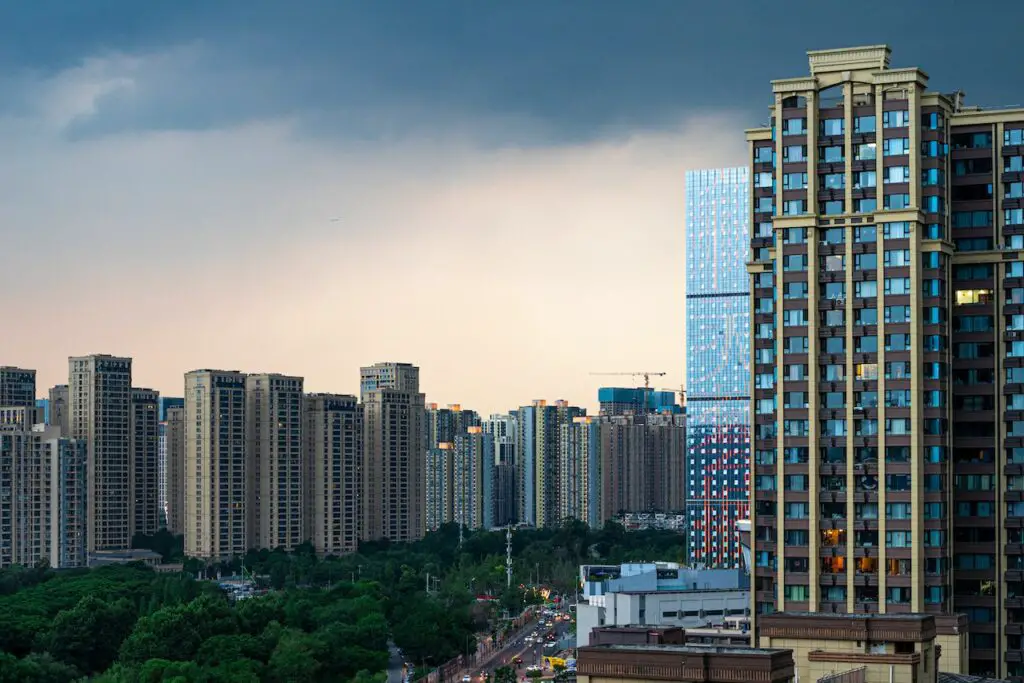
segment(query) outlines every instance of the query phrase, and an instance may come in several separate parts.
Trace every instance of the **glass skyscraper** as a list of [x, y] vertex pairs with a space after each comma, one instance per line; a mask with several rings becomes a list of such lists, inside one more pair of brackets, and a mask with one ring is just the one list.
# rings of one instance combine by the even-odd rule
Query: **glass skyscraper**
[[749, 432], [750, 376], [749, 284], [746, 266], [748, 251], [749, 180], [747, 168], [728, 168], [686, 172], [686, 301], [687, 475], [686, 489], [690, 563], [716, 567], [734, 567], [742, 563], [736, 520], [748, 518], [748, 499], [750, 444]]

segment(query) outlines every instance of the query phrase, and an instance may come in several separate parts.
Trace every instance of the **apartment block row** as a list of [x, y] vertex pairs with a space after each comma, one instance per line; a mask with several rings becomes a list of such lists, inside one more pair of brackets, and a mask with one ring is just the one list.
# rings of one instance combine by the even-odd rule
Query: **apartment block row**
[[154, 534], [160, 527], [157, 391], [131, 387], [131, 359], [108, 356], [70, 357], [69, 362], [69, 383], [50, 390], [55, 408], [47, 413], [37, 407], [35, 370], [10, 367], [0, 368], [0, 452], [0, 534], [3, 538], [0, 567], [12, 564], [33, 565], [44, 560], [54, 567], [84, 567], [92, 554], [129, 548], [134, 534]]
[[485, 528], [515, 524], [542, 527], [558, 526], [568, 519], [577, 519], [597, 527], [627, 511], [681, 512], [685, 506], [685, 420], [671, 393], [656, 400], [645, 400], [646, 389], [602, 389], [602, 415], [587, 416], [585, 409], [562, 402], [534, 401], [531, 405], [486, 419], [458, 405], [428, 408], [426, 505], [428, 530], [450, 522]]

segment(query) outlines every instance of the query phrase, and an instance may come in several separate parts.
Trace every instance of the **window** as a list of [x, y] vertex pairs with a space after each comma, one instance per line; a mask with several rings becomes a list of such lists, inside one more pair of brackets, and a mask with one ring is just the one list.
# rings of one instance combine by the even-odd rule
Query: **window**
[[921, 143], [921, 154], [926, 157], [937, 158], [948, 154], [948, 144], [939, 143], [938, 141], [926, 141]]
[[892, 128], [905, 127], [909, 126], [909, 111], [885, 111], [883, 114], [883, 128]]
[[871, 133], [876, 131], [876, 116], [861, 116], [854, 119], [854, 132], [859, 133]]
[[774, 149], [768, 145], [755, 148], [754, 153], [754, 159], [755, 163], [770, 163], [774, 161]]
[[774, 202], [772, 197], [758, 197], [755, 206], [755, 212], [769, 213], [774, 212]]
[[909, 238], [910, 228], [910, 224], [907, 222], [896, 222], [892, 223], [887, 223], [883, 225], [883, 235], [884, 239], [902, 239]]
[[787, 146], [783, 148], [783, 157], [785, 162], [801, 162], [807, 160], [807, 145], [795, 145], [793, 146]]
[[845, 337], [827, 337], [822, 340], [823, 352], [826, 354], [843, 354], [845, 351]]
[[876, 230], [875, 226], [857, 226], [854, 230], [854, 241], [858, 243], [871, 242], [876, 242]]
[[908, 323], [911, 319], [911, 306], [886, 306], [884, 309], [884, 318], [886, 323]]
[[819, 149], [819, 163], [839, 163], [844, 161], [844, 150], [842, 146], [836, 145], [831, 146], [824, 146]]
[[884, 253], [884, 265], [887, 267], [910, 266], [910, 252], [909, 248], [904, 250], [886, 250]]
[[1003, 144], [1007, 146], [1015, 146], [1024, 145], [1024, 129], [1006, 129], [1004, 132], [1004, 139]]
[[784, 244], [802, 244], [806, 242], [807, 232], [805, 228], [801, 228], [789, 228], [784, 231]]
[[859, 171], [854, 174], [854, 189], [871, 188], [876, 187], [876, 171]]
[[860, 270], [872, 270], [877, 269], [877, 258], [876, 254], [855, 254], [855, 269]]
[[783, 176], [783, 189], [789, 190], [806, 189], [808, 181], [808, 173], [790, 173]]
[[909, 334], [889, 334], [885, 336], [885, 347], [886, 351], [905, 351], [910, 350], [910, 345], [911, 343]]
[[821, 231], [821, 243], [825, 245], [838, 245], [843, 243], [845, 238], [845, 228], [830, 228]]
[[855, 160], [861, 161], [864, 160], [875, 160], [877, 154], [876, 143], [870, 143], [858, 144], [855, 149]]
[[788, 282], [783, 284], [783, 299], [803, 299], [807, 298], [808, 292], [808, 286], [807, 282]]
[[833, 119], [823, 119], [820, 123], [820, 134], [826, 136], [834, 136], [843, 135], [844, 131], [844, 119], [840, 118]]
[[873, 381], [878, 379], [878, 365], [875, 363], [862, 363], [855, 366], [855, 379], [859, 381]]
[[876, 325], [878, 320], [877, 315], [877, 308], [865, 308], [863, 309], [857, 309], [856, 312], [855, 324], [860, 326], [867, 325]]
[[967, 289], [965, 290], [955, 290], [955, 305], [959, 306], [964, 305], [991, 303], [992, 299], [992, 289]]
[[821, 257], [821, 269], [827, 272], [836, 272], [844, 270], [844, 255], [839, 254], [837, 255], [829, 255]]
[[800, 215], [806, 213], [806, 200], [800, 199], [802, 200], [786, 200], [783, 204], [783, 215]]
[[910, 294], [910, 277], [904, 278], [885, 278], [884, 283], [885, 287], [884, 290], [886, 295], [897, 295]]
[[855, 289], [855, 298], [870, 298], [877, 297], [877, 282], [871, 281], [859, 281], [854, 283]]
[[801, 135], [806, 134], [806, 118], [789, 118], [783, 120], [783, 135]]
[[1024, 198], [1024, 182], [1018, 181], [1006, 183], [1004, 185], [1005, 198], [1012, 199]]
[[909, 154], [909, 138], [890, 138], [883, 141], [883, 156], [896, 156]]
[[821, 175], [821, 184], [824, 189], [843, 189], [845, 186], [845, 173], [831, 173]]
[[786, 272], [807, 271], [808, 259], [807, 254], [792, 254], [784, 256], [783, 269]]
[[884, 183], [889, 184], [898, 183], [896, 184], [908, 183], [910, 178], [910, 171], [909, 166], [890, 166], [885, 169]]
[[822, 293], [825, 299], [832, 300], [841, 300], [845, 299], [845, 283], [841, 282], [829, 282], [824, 284]]
[[944, 125], [944, 118], [942, 114], [937, 112], [931, 112], [929, 113], [923, 113], [921, 117], [921, 125], [925, 128], [931, 130], [938, 130]]
[[951, 135], [951, 141], [954, 149], [979, 149], [992, 147], [992, 134], [988, 132], [980, 133], [959, 133]]
[[876, 353], [878, 349], [877, 336], [871, 335], [856, 337], [856, 353]]
[[770, 188], [774, 186], [774, 180], [772, 172], [760, 172], [754, 174], [754, 186], [758, 188]]
[[807, 326], [806, 311], [802, 309], [789, 309], [783, 311], [783, 325], [788, 327], [797, 326]]
[[884, 198], [884, 208], [888, 210], [895, 210], [909, 208], [910, 206], [910, 194], [886, 194]]
[[839, 310], [822, 311], [822, 325], [826, 327], [842, 327], [845, 323], [845, 311], [838, 309]]
[[922, 178], [922, 186], [938, 186], [944, 184], [944, 172], [940, 169], [926, 169], [921, 172]]
[[797, 337], [786, 337], [784, 340], [784, 353], [789, 354], [796, 354], [807, 353], [808, 349], [808, 337], [795, 336]]
[[858, 213], [873, 213], [877, 208], [877, 198], [860, 198], [854, 200], [855, 212]]
[[819, 203], [819, 213], [826, 215], [839, 215], [843, 213], [844, 209], [844, 200], [830, 200], [828, 201], [823, 201]]

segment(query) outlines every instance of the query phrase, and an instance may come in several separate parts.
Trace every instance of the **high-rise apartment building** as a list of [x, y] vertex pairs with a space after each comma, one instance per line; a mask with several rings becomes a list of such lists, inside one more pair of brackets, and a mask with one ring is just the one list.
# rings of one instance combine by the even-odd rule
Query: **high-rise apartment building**
[[493, 443], [495, 475], [493, 510], [494, 526], [502, 526], [518, 523], [517, 466], [518, 451], [517, 426], [518, 413], [514, 411], [508, 414], [500, 414], [492, 415], [481, 423], [484, 433], [489, 434]]
[[419, 368], [409, 363], [382, 362], [369, 366], [361, 367], [360, 372], [360, 382], [361, 400], [365, 402], [367, 394], [372, 391], [388, 389], [413, 393], [419, 393]]
[[490, 528], [494, 526], [493, 505], [493, 483], [494, 471], [493, 442], [490, 434], [485, 434], [480, 426], [468, 426], [465, 433], [457, 435], [454, 444], [454, 457], [452, 469], [452, 521], [469, 529]]
[[47, 417], [47, 424], [61, 428], [61, 435], [66, 437], [70, 435], [70, 412], [69, 408], [70, 396], [70, 391], [68, 385], [56, 385], [49, 390], [49, 413]]
[[306, 527], [315, 551], [323, 555], [337, 555], [354, 552], [358, 549], [359, 539], [363, 421], [362, 409], [353, 395], [309, 394], [304, 399], [304, 431], [306, 472]]
[[253, 476], [246, 453], [246, 376], [238, 371], [196, 370], [185, 374], [184, 442], [184, 494], [185, 512], [184, 521], [185, 553], [190, 556], [211, 559], [231, 558], [247, 552], [249, 539], [248, 508], [249, 479]]
[[9, 366], [0, 366], [0, 406], [27, 406], [36, 407], [36, 371], [32, 369], [26, 369]]
[[739, 537], [735, 522], [747, 518], [750, 447], [749, 428], [750, 376], [750, 317], [749, 286], [746, 265], [749, 243], [749, 179], [746, 167], [689, 171], [686, 175], [686, 344], [688, 465], [686, 509], [690, 562], [713, 567], [730, 567], [740, 564]]
[[965, 106], [962, 95], [928, 91], [928, 75], [916, 68], [890, 68], [887, 46], [809, 52], [810, 74], [772, 82], [774, 97], [770, 127], [747, 130], [751, 157], [751, 263], [754, 473], [751, 499], [755, 615], [776, 611], [967, 613], [970, 617], [969, 671], [973, 674], [1024, 677], [1021, 653], [1024, 613], [1024, 503], [1018, 502], [1024, 474], [1024, 151], [1024, 109], [983, 109]]
[[602, 417], [599, 426], [598, 475], [595, 479], [600, 488], [597, 498], [598, 517], [596, 526], [627, 513], [680, 513], [685, 505], [684, 475], [686, 467], [686, 417], [681, 414], [666, 413], [659, 415], [626, 415]]
[[304, 490], [303, 482], [306, 472], [302, 434], [303, 378], [272, 374], [251, 374], [246, 379], [247, 402], [246, 408], [247, 442], [246, 451], [250, 462], [249, 485], [249, 516], [250, 548], [283, 548], [290, 551], [306, 540]]
[[130, 548], [133, 525], [133, 463], [131, 445], [131, 387], [132, 359], [107, 355], [69, 357], [70, 418], [69, 427], [72, 438], [87, 442], [87, 495], [88, 553], [98, 550], [118, 550]]
[[0, 569], [12, 565], [33, 566], [44, 560], [53, 568], [85, 567], [87, 530], [86, 517], [86, 443], [60, 437], [60, 429], [39, 424], [25, 429], [23, 420], [0, 423], [0, 501]]
[[184, 398], [180, 397], [174, 397], [160, 396], [158, 399], [158, 418], [161, 423], [167, 420], [167, 413], [170, 409], [178, 407], [184, 407]]
[[424, 479], [424, 514], [426, 531], [435, 531], [443, 525], [453, 521], [454, 469], [455, 451], [453, 442], [441, 442], [428, 449], [425, 456]]
[[165, 505], [166, 526], [169, 532], [176, 535], [184, 534], [185, 524], [185, 487], [186, 483], [185, 446], [185, 407], [169, 407], [165, 414], [165, 421], [161, 423], [163, 427], [163, 446], [165, 453], [165, 486], [166, 490]]
[[[424, 416], [425, 400], [418, 387], [418, 368], [410, 365], [385, 363], [361, 369], [363, 394], [364, 428], [362, 511], [363, 517], [360, 532], [363, 540], [388, 539], [395, 542], [417, 540], [424, 535], [426, 526], [425, 507], [424, 443], [425, 439]], [[397, 388], [378, 388], [392, 382]], [[377, 388], [369, 388], [374, 381]]]
[[600, 527], [600, 423], [598, 417], [576, 416], [572, 421], [561, 425], [561, 440], [559, 474], [559, 517], [564, 520], [569, 518], [578, 519], [596, 527]]
[[560, 400], [550, 405], [545, 401], [536, 399], [531, 406], [524, 406], [519, 410], [517, 423], [519, 455], [518, 472], [519, 506], [522, 513], [522, 522], [536, 527], [554, 527], [562, 524], [561, 496], [566, 491], [561, 485], [561, 467], [565, 460], [562, 455], [562, 449], [568, 447], [569, 441], [562, 438], [563, 434], [562, 425], [571, 424], [574, 418], [585, 415], [585, 409], [571, 406], [565, 401]]
[[132, 388], [131, 394], [130, 435], [132, 478], [131, 490], [132, 508], [132, 534], [154, 535], [160, 527], [159, 465], [159, 427], [157, 402], [159, 397], [158, 391], [144, 388]]
[[[167, 519], [168, 507], [168, 486], [169, 478], [176, 475], [168, 474], [168, 416], [170, 411], [176, 408], [184, 409], [184, 398], [159, 396], [158, 401], [158, 418], [159, 422], [158, 433], [158, 471], [159, 493], [159, 506], [162, 526], [170, 526]], [[179, 466], [183, 461], [183, 456], [178, 462]]]

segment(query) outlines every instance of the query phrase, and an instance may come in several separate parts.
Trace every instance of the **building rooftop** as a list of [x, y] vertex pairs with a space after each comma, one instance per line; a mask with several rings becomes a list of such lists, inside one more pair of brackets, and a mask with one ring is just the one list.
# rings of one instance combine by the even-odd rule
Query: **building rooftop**
[[1006, 683], [1006, 679], [998, 679], [986, 677], [942, 672], [937, 672], [937, 683]]
[[880, 620], [909, 621], [914, 620], [921, 621], [933, 619], [935, 615], [923, 613], [833, 613], [811, 612], [785, 611], [773, 613], [771, 617], [808, 617], [816, 619], [828, 619], [857, 621], [869, 619], [873, 621]]
[[777, 648], [754, 648], [750, 647], [690, 644], [682, 645], [668, 644], [609, 644], [605, 645], [594, 645], [581, 647], [580, 650], [603, 650], [676, 653], [683, 654], [710, 654], [745, 655], [779, 654], [791, 652], [790, 650]]

